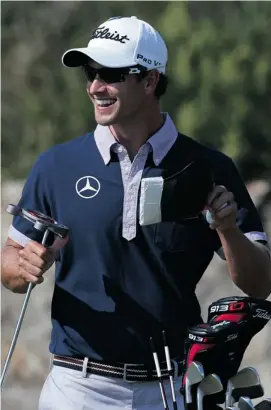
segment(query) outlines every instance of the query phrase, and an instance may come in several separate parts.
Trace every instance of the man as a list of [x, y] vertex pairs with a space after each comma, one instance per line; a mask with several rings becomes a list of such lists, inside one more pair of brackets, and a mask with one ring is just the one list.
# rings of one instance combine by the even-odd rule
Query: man
[[[15, 216], [2, 256], [2, 283], [14, 292], [25, 293], [29, 282], [40, 285], [46, 272], [56, 259], [56, 273], [52, 307], [52, 336], [49, 350], [54, 355], [53, 366], [43, 388], [39, 405], [40, 410], [158, 409], [163, 407], [148, 338], [153, 338], [161, 362], [162, 370], [166, 369], [161, 332], [165, 329], [173, 362], [176, 390], [180, 387], [182, 375], [183, 343], [187, 326], [201, 322], [200, 309], [195, 294], [195, 288], [216, 251], [226, 260], [231, 278], [246, 294], [266, 298], [271, 291], [271, 266], [267, 245], [267, 239], [257, 213], [232, 161], [223, 154], [203, 146], [178, 132], [169, 115], [161, 112], [159, 99], [166, 90], [167, 48], [159, 33], [147, 23], [134, 17], [122, 18], [109, 19], [95, 30], [86, 48], [70, 50], [63, 55], [63, 65], [70, 67], [82, 67], [87, 77], [87, 92], [93, 104], [97, 126], [94, 132], [50, 149], [39, 157], [26, 182], [19, 205], [24, 208], [37, 209], [69, 227], [71, 233], [68, 241], [57, 241], [47, 249], [39, 243], [40, 238], [29, 222]], [[163, 176], [169, 174], [172, 178], [187, 165], [188, 158], [205, 158], [212, 169], [215, 184], [204, 209], [211, 211], [212, 219], [210, 227], [202, 214], [180, 222], [163, 220], [163, 213], [151, 224], [144, 198], [148, 187], [154, 180], [161, 192]], [[236, 223], [237, 209], [246, 210], [246, 216]], [[182, 396], [176, 392], [179, 409], [183, 408]], [[169, 395], [169, 382], [166, 376], [165, 389]], [[174, 203], [178, 198], [172, 197], [168, 203]]]

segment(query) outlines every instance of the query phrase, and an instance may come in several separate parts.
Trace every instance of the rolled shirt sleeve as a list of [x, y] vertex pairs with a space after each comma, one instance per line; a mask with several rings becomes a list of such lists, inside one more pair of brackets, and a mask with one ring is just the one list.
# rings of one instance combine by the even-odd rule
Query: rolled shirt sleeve
[[[49, 191], [50, 187], [48, 181], [48, 176], [50, 172], [50, 167], [47, 160], [48, 155], [44, 153], [39, 156], [32, 168], [29, 174], [23, 189], [21, 197], [17, 205], [22, 208], [32, 210], [36, 210], [48, 216], [52, 217], [50, 204], [49, 203]], [[8, 237], [20, 245], [25, 246], [31, 239], [41, 243], [43, 233], [35, 228], [31, 222], [20, 216], [14, 216], [13, 220], [8, 232]]]

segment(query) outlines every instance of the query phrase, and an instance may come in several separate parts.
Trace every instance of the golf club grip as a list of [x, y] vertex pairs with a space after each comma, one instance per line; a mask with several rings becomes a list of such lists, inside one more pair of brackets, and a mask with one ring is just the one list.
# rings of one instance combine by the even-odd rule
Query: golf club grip
[[[6, 358], [1, 376], [0, 384], [0, 388], [3, 388], [2, 387], [8, 367], [10, 361], [16, 345], [19, 334], [24, 317], [27, 308], [31, 293], [34, 287], [34, 285], [31, 281], [28, 286], [26, 294], [17, 324], [14, 333], [10, 347]], [[47, 229], [44, 233], [43, 238], [41, 243], [44, 247], [45, 246], [49, 234], [49, 230]]]

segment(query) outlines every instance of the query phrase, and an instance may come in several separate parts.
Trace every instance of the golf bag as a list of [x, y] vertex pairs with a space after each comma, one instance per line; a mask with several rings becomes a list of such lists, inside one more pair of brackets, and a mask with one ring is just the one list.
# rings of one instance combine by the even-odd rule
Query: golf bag
[[218, 300], [210, 305], [208, 309], [208, 324], [217, 324], [225, 320], [238, 325], [238, 343], [236, 346], [234, 354], [234, 359], [231, 363], [231, 366], [229, 370], [231, 376], [237, 372], [244, 355], [245, 351], [254, 335], [261, 331], [271, 318], [271, 302], [264, 300], [251, 297], [247, 297], [231, 296], [233, 297], [223, 298]]
[[[210, 305], [208, 309], [208, 323], [195, 326], [188, 329], [185, 345], [184, 357], [185, 361], [185, 369], [187, 369], [193, 360], [199, 362], [204, 366], [205, 375], [212, 373], [217, 374], [220, 378], [225, 390], [228, 379], [234, 375], [239, 369], [244, 353], [252, 338], [256, 334], [262, 329], [271, 318], [271, 302], [251, 297], [240, 297], [235, 296], [221, 299], [220, 299]], [[224, 403], [225, 391], [213, 396], [208, 396], [204, 398], [204, 406], [213, 409], [216, 403]], [[180, 392], [183, 393], [186, 379], [185, 374]], [[192, 388], [193, 403], [194, 403], [195, 393]]]

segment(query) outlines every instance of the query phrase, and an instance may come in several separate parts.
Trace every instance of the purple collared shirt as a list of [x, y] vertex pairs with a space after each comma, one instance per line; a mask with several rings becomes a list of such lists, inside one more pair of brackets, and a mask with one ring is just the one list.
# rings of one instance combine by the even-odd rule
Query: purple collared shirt
[[117, 153], [119, 159], [123, 183], [124, 189], [123, 218], [123, 223], [122, 236], [128, 240], [132, 240], [136, 235], [136, 226], [138, 197], [140, 184], [144, 168], [150, 150], [152, 150], [154, 163], [157, 167], [167, 154], [175, 142], [178, 135], [178, 131], [169, 115], [165, 113], [165, 120], [163, 126], [142, 145], [131, 163], [127, 150], [120, 144], [116, 141], [109, 128], [104, 126], [98, 125], [94, 133], [95, 142], [106, 165], [108, 164], [111, 158], [111, 150]]

